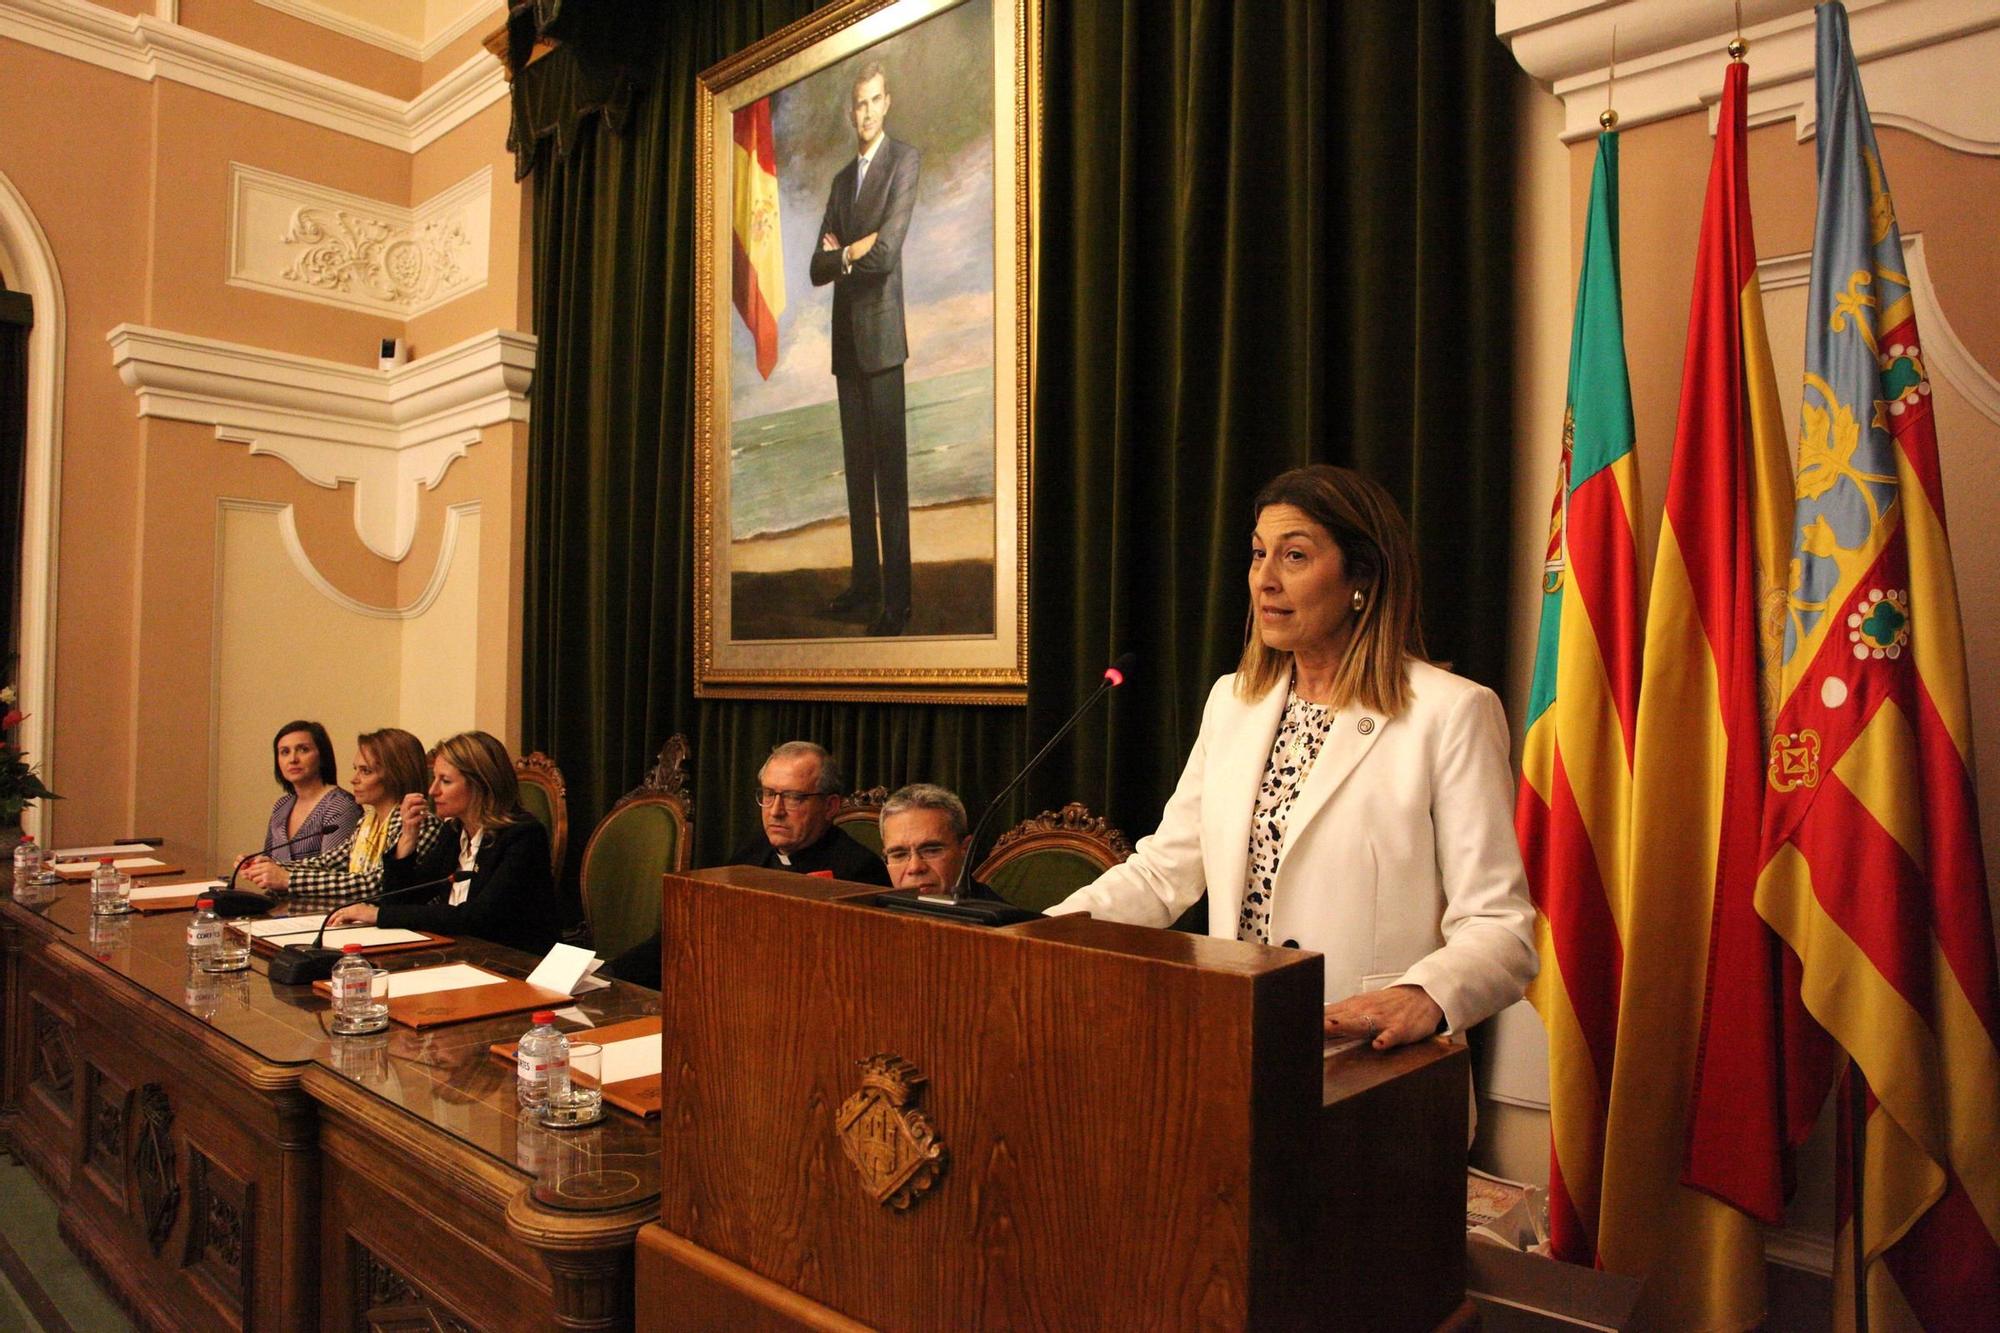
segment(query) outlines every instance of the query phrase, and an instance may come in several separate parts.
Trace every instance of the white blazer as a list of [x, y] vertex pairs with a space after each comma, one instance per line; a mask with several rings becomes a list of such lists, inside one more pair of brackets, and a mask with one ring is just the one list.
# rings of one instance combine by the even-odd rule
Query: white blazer
[[[1271, 940], [1324, 954], [1326, 1000], [1397, 984], [1418, 984], [1440, 1006], [1455, 1033], [1518, 1000], [1538, 970], [1531, 904], [1511, 818], [1512, 786], [1506, 717], [1497, 696], [1488, 688], [1416, 660], [1407, 669], [1413, 699], [1405, 713], [1390, 720], [1355, 706], [1343, 708], [1290, 810], [1272, 899]], [[1240, 700], [1230, 674], [1212, 688], [1195, 746], [1155, 833], [1139, 841], [1132, 857], [1050, 909], [1051, 914], [1087, 911], [1098, 917], [1164, 928], [1207, 891], [1210, 935], [1234, 940], [1246, 885], [1253, 810], [1288, 696], [1286, 680], [1255, 701]]]

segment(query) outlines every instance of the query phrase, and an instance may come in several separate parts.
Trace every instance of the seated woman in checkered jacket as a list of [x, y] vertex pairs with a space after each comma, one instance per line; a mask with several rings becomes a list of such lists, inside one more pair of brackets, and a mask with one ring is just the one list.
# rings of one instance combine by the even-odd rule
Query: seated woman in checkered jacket
[[[359, 736], [352, 771], [352, 791], [363, 812], [353, 835], [338, 846], [286, 864], [259, 857], [245, 865], [241, 875], [275, 896], [285, 896], [292, 910], [333, 908], [374, 893], [381, 883], [383, 850], [396, 844], [402, 830], [404, 795], [425, 790], [428, 774], [422, 745], [412, 733], [399, 728], [386, 728]], [[419, 849], [426, 853], [439, 837], [442, 824], [427, 812], [417, 835]]]

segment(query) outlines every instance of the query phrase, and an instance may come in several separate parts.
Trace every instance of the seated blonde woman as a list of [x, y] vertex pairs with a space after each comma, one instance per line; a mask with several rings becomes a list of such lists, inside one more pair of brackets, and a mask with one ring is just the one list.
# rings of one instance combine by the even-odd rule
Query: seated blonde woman
[[[330, 909], [372, 894], [381, 886], [383, 850], [395, 846], [402, 833], [404, 796], [423, 792], [428, 777], [422, 745], [412, 733], [396, 727], [359, 735], [352, 771], [353, 793], [363, 812], [354, 833], [338, 846], [286, 864], [259, 856], [243, 866], [242, 877], [275, 896], [285, 896], [293, 909]], [[443, 825], [418, 805], [419, 820], [414, 844], [426, 853], [439, 839]]]

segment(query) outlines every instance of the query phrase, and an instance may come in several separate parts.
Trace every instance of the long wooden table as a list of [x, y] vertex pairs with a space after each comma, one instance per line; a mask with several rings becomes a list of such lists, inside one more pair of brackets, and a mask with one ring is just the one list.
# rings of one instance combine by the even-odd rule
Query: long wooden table
[[[189, 968], [184, 941], [186, 913], [105, 918], [90, 915], [87, 885], [70, 885], [41, 896], [2, 895], [4, 1067], [0, 1067], [0, 1135], [58, 1198], [61, 1232], [145, 1325], [178, 1328], [614, 1328], [630, 1326], [634, 1234], [659, 1211], [659, 1127], [618, 1112], [586, 1131], [548, 1131], [517, 1114], [512, 1070], [490, 1057], [489, 1044], [517, 1037], [527, 1021], [517, 1015], [419, 1032], [397, 1027], [371, 1037], [332, 1038], [327, 1004], [305, 988], [274, 985], [259, 958], [248, 972], [219, 976]], [[382, 959], [395, 969], [462, 960], [521, 977], [536, 960], [474, 940], [447, 949]], [[591, 1027], [659, 1012], [654, 992], [617, 984], [577, 1004]]]

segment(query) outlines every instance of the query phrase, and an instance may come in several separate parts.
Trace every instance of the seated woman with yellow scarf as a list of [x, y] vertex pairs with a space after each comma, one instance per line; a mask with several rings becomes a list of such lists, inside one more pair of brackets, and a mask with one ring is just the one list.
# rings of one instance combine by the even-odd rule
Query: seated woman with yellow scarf
[[[401, 804], [406, 794], [425, 790], [427, 775], [422, 743], [411, 733], [399, 728], [386, 728], [359, 736], [352, 772], [352, 792], [362, 808], [362, 817], [353, 834], [339, 846], [286, 864], [259, 857], [244, 865], [241, 876], [269, 893], [287, 898], [290, 909], [330, 909], [372, 894], [380, 887], [383, 850], [398, 843], [403, 819]], [[426, 852], [437, 839], [442, 825], [426, 812], [417, 835], [418, 846]]]

